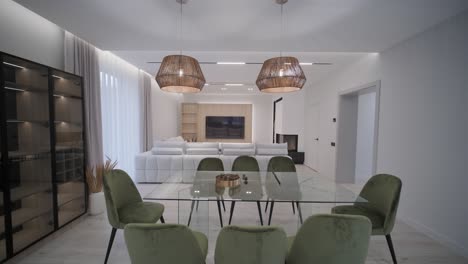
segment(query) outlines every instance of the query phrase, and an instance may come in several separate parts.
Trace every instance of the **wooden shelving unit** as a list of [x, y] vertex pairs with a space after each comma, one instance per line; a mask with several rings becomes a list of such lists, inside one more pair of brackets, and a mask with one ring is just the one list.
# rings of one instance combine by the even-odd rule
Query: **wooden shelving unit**
[[193, 141], [197, 141], [198, 139], [198, 104], [194, 103], [182, 103], [181, 115], [181, 134], [184, 139], [191, 142]]

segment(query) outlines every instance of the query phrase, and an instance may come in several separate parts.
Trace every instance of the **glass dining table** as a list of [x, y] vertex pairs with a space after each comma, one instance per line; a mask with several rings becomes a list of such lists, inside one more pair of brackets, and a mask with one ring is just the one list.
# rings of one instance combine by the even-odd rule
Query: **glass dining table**
[[[311, 170], [294, 172], [271, 172], [215, 171], [170, 170], [172, 171], [159, 172], [160, 178], [159, 182], [151, 184], [150, 190], [143, 196], [143, 200], [168, 201], [177, 201], [179, 214], [186, 214], [189, 210], [188, 225], [190, 225], [194, 208], [198, 209], [199, 205], [210, 201], [216, 202], [220, 225], [223, 226], [222, 208], [227, 201], [231, 203], [231, 218], [234, 203], [256, 203], [261, 226], [263, 222], [261, 203], [266, 205], [265, 212], [269, 206], [268, 224], [271, 223], [274, 205], [280, 203], [290, 203], [297, 211], [301, 224], [303, 220], [301, 205], [308, 204], [328, 204], [332, 205], [341, 204], [368, 203], [365, 199], [356, 194], [345, 186], [334, 181]], [[227, 184], [216, 180], [218, 175], [229, 175], [236, 180]], [[190, 208], [181, 206], [183, 202], [189, 202]], [[181, 216], [178, 221], [182, 223]], [[204, 208], [209, 208], [206, 204]], [[206, 213], [210, 209], [205, 209]]]

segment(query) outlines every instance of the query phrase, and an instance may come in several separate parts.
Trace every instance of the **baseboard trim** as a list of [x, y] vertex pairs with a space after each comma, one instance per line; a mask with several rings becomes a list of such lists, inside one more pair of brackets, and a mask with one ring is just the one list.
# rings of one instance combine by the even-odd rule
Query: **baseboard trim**
[[419, 232], [420, 232], [426, 235], [430, 238], [440, 243], [446, 247], [453, 251], [457, 254], [463, 257], [468, 259], [468, 248], [466, 248], [460, 245], [456, 242], [446, 236], [439, 233], [430, 228], [425, 225], [418, 222], [410, 218], [400, 218], [401, 222], [402, 221]]

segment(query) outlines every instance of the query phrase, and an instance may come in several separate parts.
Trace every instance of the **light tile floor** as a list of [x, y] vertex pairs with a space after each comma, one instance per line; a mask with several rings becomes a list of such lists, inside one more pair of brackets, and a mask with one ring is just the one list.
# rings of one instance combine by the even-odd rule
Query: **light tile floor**
[[[111, 229], [104, 214], [99, 216], [87, 216], [83, 217], [25, 251], [6, 263], [29, 264], [99, 264], [103, 263], [106, 249]], [[438, 263], [457, 264], [468, 263], [468, 260], [458, 256], [445, 247], [421, 233], [416, 231], [401, 221], [398, 221], [392, 235], [399, 263], [404, 264], [425, 264]], [[198, 209], [194, 214], [191, 227], [208, 235], [209, 241], [209, 250], [207, 263], [212, 264], [217, 234], [220, 229], [216, 203], [201, 202]], [[297, 215], [293, 215], [290, 203], [284, 204], [275, 204], [275, 211], [273, 217], [272, 224], [282, 226], [288, 235], [294, 235], [299, 225]], [[366, 264], [388, 264], [392, 263], [389, 251], [384, 237], [373, 237], [371, 243]], [[233, 220], [233, 224], [240, 225], [259, 225], [259, 220], [256, 203], [237, 203]], [[166, 209], [165, 214], [166, 222], [177, 222], [186, 223], [190, 206], [189, 202], [180, 203], [174, 202], [164, 202]], [[123, 236], [123, 232], [119, 230], [116, 237], [108, 264], [119, 264], [130, 263]], [[332, 206], [321, 206], [303, 205], [302, 209], [305, 217], [317, 213], [329, 213]], [[142, 185], [138, 187], [143, 196], [152, 188], [148, 185]], [[226, 224], [228, 220], [230, 203], [226, 202], [226, 212], [222, 215]], [[360, 186], [349, 185], [350, 189], [359, 190]], [[297, 169], [308, 169], [302, 166]], [[264, 219], [268, 216], [264, 214]]]

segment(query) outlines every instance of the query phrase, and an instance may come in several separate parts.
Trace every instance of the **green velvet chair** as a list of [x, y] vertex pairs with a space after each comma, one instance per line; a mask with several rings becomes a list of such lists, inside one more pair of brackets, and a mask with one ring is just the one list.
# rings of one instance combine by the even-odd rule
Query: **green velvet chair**
[[176, 263], [185, 264], [204, 264], [208, 250], [208, 239], [204, 234], [191, 230], [186, 226], [175, 224], [129, 224], [125, 226], [124, 235], [128, 251], [132, 264], [172, 264]]
[[112, 227], [112, 229], [104, 263], [107, 263], [117, 229], [123, 229], [128, 223], [155, 223], [159, 220], [164, 224], [163, 212], [165, 207], [161, 204], [152, 202], [143, 202], [139, 192], [134, 183], [127, 173], [121, 170], [114, 169], [105, 174], [103, 181], [103, 188], [105, 197], [108, 220]]
[[[232, 165], [232, 171], [249, 172], [254, 172], [259, 173], [260, 169], [259, 168], [258, 162], [255, 157], [247, 156], [238, 156], [234, 161]], [[231, 224], [232, 219], [236, 202], [232, 200], [231, 205], [229, 221], [229, 224]], [[263, 225], [263, 217], [262, 217], [260, 201], [257, 200], [257, 206], [261, 225]]]
[[[292, 159], [290, 157], [282, 156], [276, 156], [271, 158], [268, 164], [267, 171], [271, 173], [278, 172], [296, 172], [296, 168], [294, 163]], [[270, 207], [270, 212], [269, 216], [268, 225], [270, 225], [274, 206], [274, 202], [272, 199]], [[296, 203], [299, 215], [300, 215], [301, 222], [302, 224], [302, 214], [300, 206], [298, 200]], [[293, 214], [295, 214], [295, 202], [292, 202], [292, 206]], [[265, 208], [265, 212], [267, 212], [269, 203], [269, 201], [267, 201]]]
[[392, 258], [394, 264], [397, 264], [397, 261], [390, 233], [392, 232], [396, 218], [397, 210], [399, 203], [402, 184], [401, 180], [396, 176], [385, 174], [379, 174], [372, 177], [365, 185], [359, 195], [361, 197], [367, 200], [369, 203], [356, 203], [353, 205], [349, 205], [337, 206], [332, 209], [332, 213], [338, 214], [359, 215], [363, 215], [370, 219], [372, 226], [372, 235], [384, 235], [386, 238]]
[[275, 227], [249, 227], [227, 226], [222, 229], [219, 234], [217, 239], [215, 251], [215, 264], [284, 264], [287, 251], [287, 240], [285, 232], [281, 228]]
[[[223, 163], [221, 159], [212, 157], [207, 157], [209, 158], [203, 158], [198, 165], [197, 169], [197, 173], [199, 171], [224, 171], [224, 167]], [[226, 212], [224, 200], [222, 197], [219, 199], [217, 199], [217, 203], [219, 215], [220, 223], [221, 227], [223, 227], [223, 223], [221, 209], [221, 203], [223, 207], [224, 212], [225, 210]], [[191, 208], [188, 221], [188, 226], [190, 226], [191, 221], [194, 207], [196, 203], [197, 207], [197, 211], [198, 209], [198, 205], [199, 201], [197, 200], [198, 201], [193, 200], [191, 206]]]
[[296, 237], [288, 237], [288, 254], [286, 264], [310, 264], [314, 263], [323, 264], [364, 264], [366, 260], [371, 232], [371, 222], [365, 217], [361, 216], [322, 214], [318, 214], [308, 218], [298, 231]]

